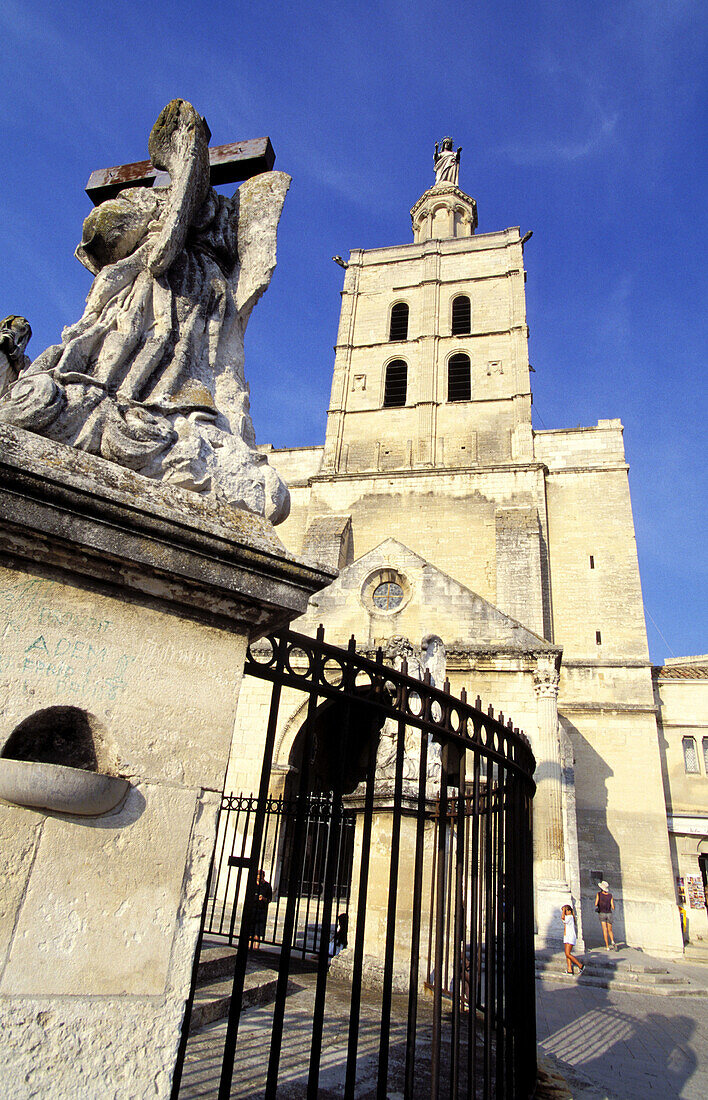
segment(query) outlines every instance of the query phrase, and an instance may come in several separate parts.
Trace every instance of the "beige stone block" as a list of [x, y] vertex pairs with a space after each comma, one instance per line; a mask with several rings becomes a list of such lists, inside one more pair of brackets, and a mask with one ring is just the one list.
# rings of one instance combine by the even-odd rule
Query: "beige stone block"
[[187, 862], [190, 836], [197, 806], [197, 793], [189, 790], [143, 785], [132, 789], [124, 805], [116, 812], [96, 819], [46, 818], [0, 988], [2, 995], [131, 995], [158, 996], [164, 994], [182, 887], [182, 870]]
[[6, 958], [19, 911], [31, 871], [34, 857], [45, 815], [30, 809], [19, 815], [16, 809], [0, 800], [0, 962]]

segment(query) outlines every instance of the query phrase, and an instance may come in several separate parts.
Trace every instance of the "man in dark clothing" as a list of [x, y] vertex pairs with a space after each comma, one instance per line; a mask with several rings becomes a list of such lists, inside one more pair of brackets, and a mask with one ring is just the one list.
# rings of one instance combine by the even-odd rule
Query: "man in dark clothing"
[[267, 919], [268, 906], [272, 898], [272, 888], [266, 879], [263, 869], [258, 870], [253, 902], [253, 929], [250, 942], [250, 946], [255, 949], [259, 949], [261, 941], [265, 935]]

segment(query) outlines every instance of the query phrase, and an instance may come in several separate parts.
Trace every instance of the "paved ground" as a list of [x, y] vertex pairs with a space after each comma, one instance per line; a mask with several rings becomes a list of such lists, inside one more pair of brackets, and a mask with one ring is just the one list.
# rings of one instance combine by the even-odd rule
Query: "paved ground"
[[[306, 1093], [314, 998], [314, 974], [297, 974], [293, 980], [293, 990], [288, 998], [277, 1096], [283, 1100], [302, 1100]], [[264, 1095], [273, 1005], [269, 1004], [248, 1010], [242, 1015], [236, 1055], [231, 1100], [253, 1100]], [[321, 1100], [333, 1100], [342, 1096], [349, 1009], [349, 988], [331, 980], [328, 984], [326, 1021], [318, 1093]], [[192, 1034], [189, 1040], [179, 1100], [212, 1100], [217, 1095], [226, 1025], [221, 1021]], [[376, 1095], [380, 1006], [378, 997], [363, 990], [362, 995], [362, 1012], [357, 1064], [357, 1099], [372, 1100]], [[390, 1100], [401, 1097], [405, 1058], [405, 1017], [407, 998], [393, 997], [389, 1081], [394, 1083], [389, 1094]], [[421, 1005], [417, 1034], [419, 1048], [429, 1048], [431, 1018], [430, 1005]], [[431, 1095], [427, 1057], [423, 1062], [417, 1083], [420, 1096]]]
[[[649, 993], [623, 993], [584, 986], [582, 979], [568, 978], [565, 985], [537, 980], [537, 1020], [539, 1051], [565, 1077], [574, 1100], [641, 1100], [647, 1097], [704, 1100], [708, 1095], [708, 999], [657, 996]], [[690, 967], [690, 976], [706, 985], [707, 969]]]
[[[642, 1100], [646, 1098], [698, 1100], [708, 1099], [708, 998], [670, 996], [603, 989], [584, 984], [583, 978], [567, 978], [560, 983], [542, 979], [537, 980], [537, 1020], [539, 1052], [546, 1066], [558, 1072], [565, 1082], [548, 1083], [542, 1100]], [[304, 1097], [312, 1010], [312, 982], [304, 975], [295, 975], [296, 988], [289, 1000], [280, 1094], [284, 1100], [300, 1100]], [[271, 1005], [267, 1005], [244, 1014], [232, 1100], [262, 1096]], [[216, 1097], [225, 1027], [221, 1022], [196, 1033], [190, 1039], [180, 1100]], [[328, 990], [327, 1022], [319, 1097], [341, 1097], [342, 1048], [345, 1044], [348, 995], [332, 981]], [[357, 1095], [363, 1099], [375, 1095], [378, 1021], [377, 998], [364, 995]], [[393, 1082], [402, 1075], [405, 1004], [394, 1001], [391, 1056]], [[708, 988], [708, 967], [683, 963], [663, 964], [688, 977], [693, 984]], [[418, 1025], [421, 1049], [429, 1043], [429, 1012], [423, 1011]], [[429, 1095], [429, 1082], [422, 1073], [416, 1081], [416, 1095]], [[643, 955], [647, 967], [654, 961]]]

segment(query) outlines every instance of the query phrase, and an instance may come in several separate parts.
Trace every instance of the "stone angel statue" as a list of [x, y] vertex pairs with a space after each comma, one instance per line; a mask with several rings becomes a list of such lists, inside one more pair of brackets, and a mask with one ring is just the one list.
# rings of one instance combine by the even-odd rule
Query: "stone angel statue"
[[164, 188], [130, 187], [96, 207], [86, 219], [76, 255], [95, 277], [80, 321], [62, 331], [62, 343], [49, 347], [24, 369], [0, 402], [0, 419], [100, 456], [152, 478], [215, 496], [280, 523], [290, 510], [288, 489], [256, 448], [244, 370], [244, 332], [253, 307], [268, 286], [276, 261], [276, 231], [290, 177], [280, 172], [268, 172], [245, 181], [230, 199], [218, 194], [210, 187], [208, 129], [190, 103], [176, 98], [163, 109], [149, 136], [149, 152], [154, 167], [169, 172], [170, 184]]

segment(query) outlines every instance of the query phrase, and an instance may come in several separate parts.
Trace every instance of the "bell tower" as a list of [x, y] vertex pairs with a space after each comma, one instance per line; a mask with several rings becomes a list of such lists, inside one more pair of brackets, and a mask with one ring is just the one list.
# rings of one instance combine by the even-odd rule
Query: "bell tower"
[[395, 470], [471, 468], [531, 461], [533, 454], [522, 240], [518, 227], [478, 235], [477, 203], [458, 186], [460, 151], [447, 136], [434, 150], [435, 183], [423, 193], [411, 210], [413, 243], [351, 252], [345, 276], [322, 472], [332, 474]]

